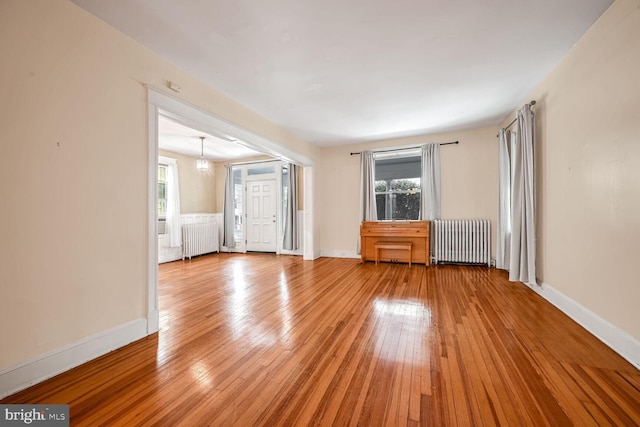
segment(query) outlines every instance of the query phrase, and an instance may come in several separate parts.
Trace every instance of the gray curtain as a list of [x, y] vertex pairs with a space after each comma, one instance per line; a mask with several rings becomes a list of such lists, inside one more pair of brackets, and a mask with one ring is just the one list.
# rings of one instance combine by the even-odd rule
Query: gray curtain
[[168, 164], [167, 170], [168, 174], [167, 179], [167, 211], [166, 222], [169, 228], [168, 229], [170, 239], [170, 247], [174, 248], [182, 246], [182, 230], [180, 210], [179, 179], [178, 168], [176, 161]]
[[440, 218], [440, 148], [439, 144], [424, 144], [421, 149], [421, 197], [420, 218], [423, 220], [432, 220]]
[[224, 198], [223, 229], [223, 245], [229, 248], [235, 247], [235, 239], [234, 235], [235, 221], [235, 215], [234, 211], [235, 203], [235, 197], [232, 165], [226, 165], [225, 190]]
[[375, 190], [375, 163], [374, 156], [372, 151], [363, 151], [361, 154], [361, 174], [360, 197], [360, 221], [377, 221], [377, 212]]
[[[377, 221], [377, 212], [375, 190], [375, 159], [372, 151], [368, 150], [361, 153], [360, 164], [361, 175], [360, 184], [360, 222], [365, 221]], [[361, 252], [360, 238], [357, 239], [357, 253], [360, 254]]]
[[510, 137], [515, 137], [512, 132], [509, 132], [501, 128], [498, 134], [499, 142], [499, 207], [497, 223], [496, 267], [500, 269], [508, 270], [510, 262], [511, 222], [511, 175], [512, 171], [511, 164], [511, 144]]
[[517, 129], [515, 142], [512, 148], [513, 163], [511, 209], [511, 221], [512, 229], [511, 234], [510, 249], [509, 280], [536, 284], [536, 269], [535, 216], [534, 159], [534, 114], [529, 103], [517, 112]]
[[287, 203], [285, 215], [285, 222], [284, 233], [283, 248], [289, 250], [294, 250], [298, 249], [298, 218], [297, 214], [298, 204], [298, 169], [296, 165], [290, 163], [288, 166], [288, 192]]

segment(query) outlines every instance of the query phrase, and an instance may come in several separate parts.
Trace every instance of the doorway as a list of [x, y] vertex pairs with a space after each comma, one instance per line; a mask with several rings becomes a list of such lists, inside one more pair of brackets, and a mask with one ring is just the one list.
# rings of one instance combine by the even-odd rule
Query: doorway
[[314, 260], [320, 255], [314, 244], [313, 185], [314, 168], [312, 159], [234, 124], [226, 119], [217, 117], [199, 108], [151, 87], [147, 86], [148, 116], [148, 258], [148, 289], [147, 334], [158, 332], [160, 315], [158, 308], [158, 244], [157, 233], [158, 215], [157, 211], [158, 147], [158, 118], [160, 114], [182, 124], [231, 141], [242, 141], [242, 144], [288, 163], [294, 163], [303, 166], [305, 201], [303, 209], [302, 241], [303, 259]]
[[246, 247], [247, 251], [270, 252], [277, 252], [277, 202], [276, 179], [269, 179], [271, 180], [247, 181], [247, 211], [247, 242]]

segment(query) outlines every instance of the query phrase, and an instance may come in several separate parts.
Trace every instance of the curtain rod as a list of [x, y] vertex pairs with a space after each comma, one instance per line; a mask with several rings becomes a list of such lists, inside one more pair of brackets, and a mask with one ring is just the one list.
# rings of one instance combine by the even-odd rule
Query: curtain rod
[[[510, 128], [517, 120], [517, 115], [516, 118], [513, 119], [504, 129], [506, 130]], [[532, 106], [536, 104], [536, 102], [537, 101], [533, 100], [528, 104]], [[498, 137], [499, 135], [499, 134], [495, 136]]]
[[[414, 150], [421, 147], [419, 146], [415, 146], [417, 147], [410, 147], [394, 149], [376, 150], [372, 150], [375, 152], [373, 153], [389, 152], [407, 150]], [[452, 142], [440, 143], [439, 146], [446, 145], [459, 144], [459, 141], [454, 141]], [[361, 152], [351, 152], [350, 155], [357, 155], [361, 154]]]

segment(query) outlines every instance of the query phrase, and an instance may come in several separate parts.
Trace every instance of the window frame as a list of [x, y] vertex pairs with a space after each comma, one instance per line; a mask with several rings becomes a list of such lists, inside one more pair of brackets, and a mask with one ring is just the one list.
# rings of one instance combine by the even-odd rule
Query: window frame
[[[422, 166], [421, 152], [420, 149], [413, 150], [399, 149], [398, 150], [388, 151], [381, 153], [374, 153], [374, 190], [376, 198], [376, 205], [377, 211], [379, 211], [378, 202], [378, 195], [384, 196], [385, 203], [384, 210], [384, 218], [378, 218], [379, 221], [408, 220], [414, 221], [420, 219], [420, 204], [422, 189], [421, 182], [422, 178], [421, 174]], [[393, 159], [400, 159], [403, 158], [418, 158], [420, 165], [419, 176], [407, 178], [383, 179], [378, 179], [378, 161]], [[415, 218], [410, 218], [398, 217], [395, 203], [396, 195], [400, 194], [418, 194], [418, 210]], [[395, 180], [414, 180], [417, 179], [418, 183], [417, 188], [405, 190], [391, 190], [391, 182]], [[377, 188], [379, 182], [384, 182], [386, 189], [383, 191], [378, 191]]]

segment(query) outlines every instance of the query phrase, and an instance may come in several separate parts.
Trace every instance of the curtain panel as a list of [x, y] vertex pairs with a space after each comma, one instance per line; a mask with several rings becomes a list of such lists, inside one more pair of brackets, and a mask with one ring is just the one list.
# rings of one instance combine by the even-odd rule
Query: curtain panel
[[499, 142], [499, 207], [497, 223], [496, 262], [496, 267], [500, 269], [508, 270], [510, 262], [511, 219], [511, 176], [512, 172], [511, 163], [511, 142], [509, 139], [512, 133], [501, 128], [498, 134]]
[[[360, 205], [359, 222], [368, 221], [377, 221], [377, 213], [375, 189], [375, 159], [372, 151], [368, 150], [362, 152], [360, 158], [360, 169], [361, 173], [360, 186]], [[357, 253], [361, 254], [360, 239], [358, 236], [357, 245]]]
[[234, 202], [235, 198], [234, 192], [233, 173], [232, 165], [226, 165], [225, 186], [223, 216], [223, 246], [230, 248], [235, 248], [235, 238], [234, 234], [235, 224]]
[[440, 218], [440, 144], [424, 144], [421, 148], [421, 196], [420, 219], [425, 220], [432, 220]]
[[377, 213], [375, 189], [375, 163], [374, 156], [372, 151], [363, 151], [361, 154], [361, 165], [360, 206], [360, 222], [365, 221], [377, 221]]
[[175, 161], [167, 165], [167, 212], [166, 219], [168, 228], [170, 247], [180, 247], [182, 243], [182, 237], [180, 209], [179, 179], [177, 163]]
[[288, 193], [285, 217], [283, 248], [289, 250], [298, 250], [298, 234], [299, 232], [297, 211], [298, 207], [298, 167], [295, 165], [290, 163], [288, 166]]
[[499, 207], [496, 258], [496, 267], [509, 271], [509, 280], [532, 284], [536, 284], [535, 182], [534, 157], [534, 114], [529, 103], [517, 111], [516, 124], [516, 132], [507, 132], [504, 128], [498, 132], [499, 144]]
[[534, 152], [533, 141], [534, 113], [528, 104], [518, 111], [516, 136], [513, 148], [513, 170], [511, 212], [512, 229], [511, 234], [511, 252], [509, 274], [509, 280], [536, 284], [536, 272], [535, 211]]

